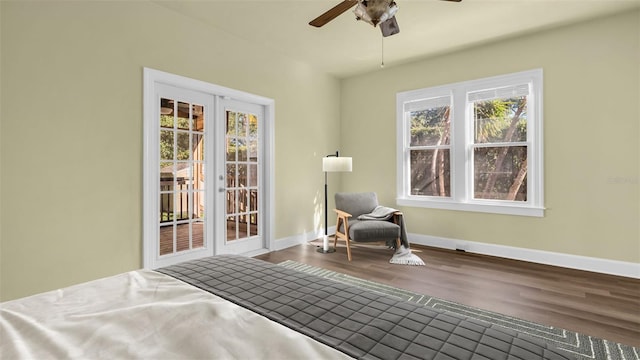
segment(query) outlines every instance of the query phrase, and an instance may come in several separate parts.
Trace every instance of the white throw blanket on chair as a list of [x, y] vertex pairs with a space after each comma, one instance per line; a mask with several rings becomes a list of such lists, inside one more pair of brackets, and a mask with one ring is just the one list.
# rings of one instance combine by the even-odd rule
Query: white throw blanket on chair
[[[409, 247], [409, 244], [404, 219], [401, 213], [400, 213], [398, 226], [399, 224], [401, 231], [400, 238], [402, 246], [398, 247], [390, 260], [390, 263], [394, 264], [409, 265], [424, 266], [425, 264], [422, 259], [413, 253]], [[359, 215], [357, 220], [389, 220], [399, 210], [383, 206], [377, 206], [371, 213]]]
[[393, 264], [409, 265], [424, 266], [425, 264], [421, 258], [416, 255], [412, 253], [411, 249], [406, 248], [402, 244], [396, 251], [392, 257], [389, 262]]
[[394, 213], [398, 212], [399, 210], [392, 208], [379, 205], [375, 207], [371, 213], [359, 215], [357, 220], [380, 220], [382, 221], [391, 219]]

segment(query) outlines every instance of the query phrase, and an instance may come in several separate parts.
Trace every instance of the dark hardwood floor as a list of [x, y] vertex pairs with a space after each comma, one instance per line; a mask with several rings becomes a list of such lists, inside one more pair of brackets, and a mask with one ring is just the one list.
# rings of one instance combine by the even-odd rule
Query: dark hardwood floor
[[413, 245], [412, 249], [425, 261], [426, 266], [402, 266], [388, 263], [393, 251], [381, 246], [364, 246], [352, 247], [353, 261], [348, 263], [345, 247], [338, 244], [337, 253], [323, 254], [316, 251], [321, 242], [315, 241], [309, 243], [258, 256], [258, 258], [274, 263], [291, 260], [402, 288], [456, 302], [544, 324], [562, 328], [634, 346], [640, 347], [640, 280], [468, 253]]

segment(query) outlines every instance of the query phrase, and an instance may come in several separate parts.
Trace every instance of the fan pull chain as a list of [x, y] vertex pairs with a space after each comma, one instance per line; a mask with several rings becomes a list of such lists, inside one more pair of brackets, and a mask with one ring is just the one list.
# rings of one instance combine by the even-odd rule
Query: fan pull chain
[[381, 42], [381, 63], [380, 67], [383, 68], [384, 68], [384, 37], [381, 37], [382, 41]]

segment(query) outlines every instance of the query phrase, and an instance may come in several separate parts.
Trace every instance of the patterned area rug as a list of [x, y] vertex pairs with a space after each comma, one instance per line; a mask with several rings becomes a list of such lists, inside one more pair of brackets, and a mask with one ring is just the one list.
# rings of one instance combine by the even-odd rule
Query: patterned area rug
[[398, 297], [402, 299], [433, 308], [460, 314], [464, 316], [477, 319], [496, 324], [543, 339], [559, 348], [572, 354], [578, 359], [640, 360], [640, 349], [638, 348], [558, 328], [539, 324], [493, 312], [487, 311], [453, 302], [366, 280], [340, 273], [288, 260], [278, 264], [285, 267], [331, 279], [347, 284]]

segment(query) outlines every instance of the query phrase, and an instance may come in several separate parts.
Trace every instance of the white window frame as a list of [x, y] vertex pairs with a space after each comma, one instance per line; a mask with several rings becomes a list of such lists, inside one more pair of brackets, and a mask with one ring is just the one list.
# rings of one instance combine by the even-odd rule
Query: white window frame
[[[397, 135], [397, 204], [404, 206], [503, 214], [540, 217], [544, 217], [543, 156], [543, 72], [541, 68], [527, 71], [450, 84], [398, 93], [396, 97]], [[506, 86], [512, 86], [528, 84], [530, 91], [527, 104], [527, 139], [526, 143], [528, 152], [527, 187], [527, 201], [473, 199], [473, 179], [474, 173], [472, 157], [473, 127], [472, 103], [468, 101], [468, 92]], [[412, 102], [449, 95], [452, 100], [450, 113], [451, 119], [451, 144], [450, 161], [451, 197], [423, 196], [412, 195], [410, 189], [410, 157], [409, 153], [410, 123], [406, 117], [405, 104]]]

